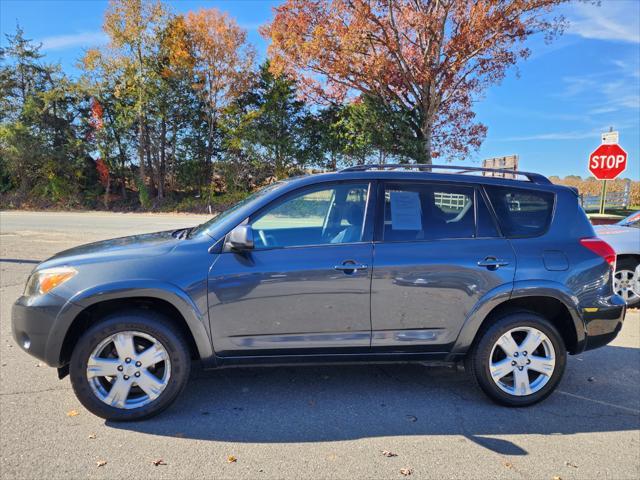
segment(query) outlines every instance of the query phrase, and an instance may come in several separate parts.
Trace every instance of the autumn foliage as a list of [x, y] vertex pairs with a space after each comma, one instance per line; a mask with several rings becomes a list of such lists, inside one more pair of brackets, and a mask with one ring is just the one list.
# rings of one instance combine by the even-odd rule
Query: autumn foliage
[[541, 32], [551, 37], [563, 27], [562, 19], [550, 19], [548, 15], [552, 8], [565, 0], [289, 0], [277, 7], [274, 21], [263, 29], [263, 34], [272, 40], [269, 50], [274, 73], [285, 72], [298, 75], [308, 95], [341, 101], [350, 96], [364, 94], [377, 97], [391, 110], [400, 110], [406, 113], [407, 127], [423, 146], [422, 161], [430, 162], [432, 157], [463, 158], [471, 151], [478, 148], [486, 134], [486, 127], [475, 120], [473, 101], [488, 85], [502, 80], [507, 69], [529, 54], [523, 43], [530, 35]]
[[[530, 54], [524, 41], [538, 33], [549, 39], [563, 30], [564, 21], [554, 16], [553, 8], [565, 0], [285, 0], [275, 7], [272, 21], [260, 30], [271, 46], [259, 65], [246, 31], [232, 17], [212, 7], [177, 14], [169, 3], [158, 0], [108, 0], [103, 26], [109, 44], [84, 52], [79, 75], [68, 76], [60, 66], [47, 63], [37, 43], [28, 40], [19, 26], [0, 51], [0, 204], [7, 198], [37, 198], [47, 204], [113, 208], [222, 209], [262, 185], [310, 170], [335, 169], [354, 164], [468, 160], [484, 139], [488, 128], [476, 119], [474, 105], [488, 87], [501, 81], [509, 69]], [[591, 180], [579, 180], [579, 190], [591, 193], [598, 188]]]

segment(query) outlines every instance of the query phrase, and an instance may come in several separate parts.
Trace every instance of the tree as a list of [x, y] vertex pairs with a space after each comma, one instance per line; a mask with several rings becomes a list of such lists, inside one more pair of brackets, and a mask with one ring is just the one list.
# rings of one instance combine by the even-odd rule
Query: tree
[[138, 132], [139, 187], [142, 204], [148, 203], [148, 194], [146, 188], [146, 167], [152, 168], [149, 144], [149, 133], [147, 129], [147, 114], [151, 93], [148, 88], [153, 82], [154, 71], [150, 65], [149, 59], [153, 57], [159, 46], [157, 39], [159, 31], [163, 28], [167, 18], [167, 12], [159, 0], [110, 0], [105, 17], [103, 28], [110, 38], [110, 44], [104, 59], [114, 68], [117, 64], [127, 76], [123, 87], [132, 89], [136, 99], [134, 107], [136, 112]]
[[238, 26], [236, 22], [225, 14], [215, 9], [202, 9], [197, 12], [189, 12], [185, 19], [184, 26], [189, 39], [190, 54], [193, 60], [193, 85], [204, 106], [207, 129], [203, 176], [210, 178], [208, 167], [219, 148], [220, 133], [218, 124], [222, 111], [227, 107], [244, 91], [251, 81], [255, 54], [254, 50], [246, 41], [246, 32]]
[[92, 119], [97, 116], [96, 108], [100, 110], [101, 119], [99, 123], [92, 121], [92, 136], [96, 144], [100, 159], [110, 173], [109, 178], [117, 178], [122, 198], [127, 199], [126, 183], [132, 148], [135, 148], [135, 136], [134, 129], [137, 114], [135, 108], [136, 97], [127, 93], [125, 75], [118, 63], [111, 62], [108, 56], [97, 50], [88, 50], [83, 59], [83, 66], [87, 74], [82, 77], [80, 81], [82, 87], [92, 99]]
[[357, 92], [378, 98], [388, 108], [401, 114], [405, 128], [420, 143], [420, 160], [427, 163], [437, 156], [462, 157], [480, 146], [487, 128], [475, 120], [472, 102], [486, 87], [502, 79], [507, 69], [529, 55], [529, 50], [521, 45], [530, 35], [544, 31], [549, 39], [562, 30], [563, 18], [548, 18], [552, 8], [565, 0], [288, 0], [277, 8], [273, 22], [261, 30], [272, 42], [269, 48], [274, 73], [299, 74], [307, 95], [341, 101]]
[[226, 140], [225, 145], [228, 152], [239, 154], [250, 162], [258, 161], [268, 167], [272, 174], [279, 178], [288, 177], [292, 169], [302, 169], [308, 161], [318, 160], [313, 155], [318, 153], [311, 141], [312, 137], [310, 121], [311, 117], [304, 103], [298, 99], [295, 82], [283, 76], [275, 76], [270, 72], [268, 60], [260, 66], [259, 77], [253, 86], [228, 109], [225, 125]]
[[75, 201], [80, 189], [88, 187], [85, 183], [89, 146], [86, 141], [89, 126], [82, 120], [86, 117], [89, 104], [88, 99], [77, 85], [62, 73], [59, 66], [45, 64], [39, 51], [40, 47], [24, 37], [23, 31], [18, 27], [15, 35], [7, 35], [7, 46], [1, 52], [2, 64], [0, 68], [0, 90], [2, 94], [2, 112], [0, 116], [0, 164], [2, 168], [3, 190], [15, 185], [22, 194], [49, 198], [54, 201]]

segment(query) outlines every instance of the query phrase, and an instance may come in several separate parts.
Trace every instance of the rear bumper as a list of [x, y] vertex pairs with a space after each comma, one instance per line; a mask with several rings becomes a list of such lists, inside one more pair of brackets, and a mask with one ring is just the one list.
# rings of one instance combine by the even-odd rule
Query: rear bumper
[[605, 345], [611, 342], [618, 334], [622, 327], [626, 310], [626, 304], [623, 298], [617, 295], [613, 295], [593, 308], [583, 308], [583, 318], [585, 323], [586, 335], [585, 350], [591, 350]]

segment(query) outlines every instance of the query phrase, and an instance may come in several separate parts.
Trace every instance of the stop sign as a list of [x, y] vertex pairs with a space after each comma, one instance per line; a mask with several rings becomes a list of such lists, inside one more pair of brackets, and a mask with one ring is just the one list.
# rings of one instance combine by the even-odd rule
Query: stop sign
[[618, 144], [603, 144], [594, 151], [589, 157], [589, 170], [598, 180], [610, 180], [615, 178], [626, 169], [627, 159], [627, 154]]

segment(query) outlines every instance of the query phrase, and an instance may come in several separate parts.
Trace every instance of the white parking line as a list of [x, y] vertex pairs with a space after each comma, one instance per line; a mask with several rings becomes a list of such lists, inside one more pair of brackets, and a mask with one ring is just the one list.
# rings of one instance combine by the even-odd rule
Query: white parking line
[[579, 399], [588, 401], [615, 408], [627, 411], [635, 414], [640, 416], [640, 410], [635, 409], [614, 404], [607, 402], [594, 399], [559, 390], [558, 389], [557, 393], [565, 395]]

